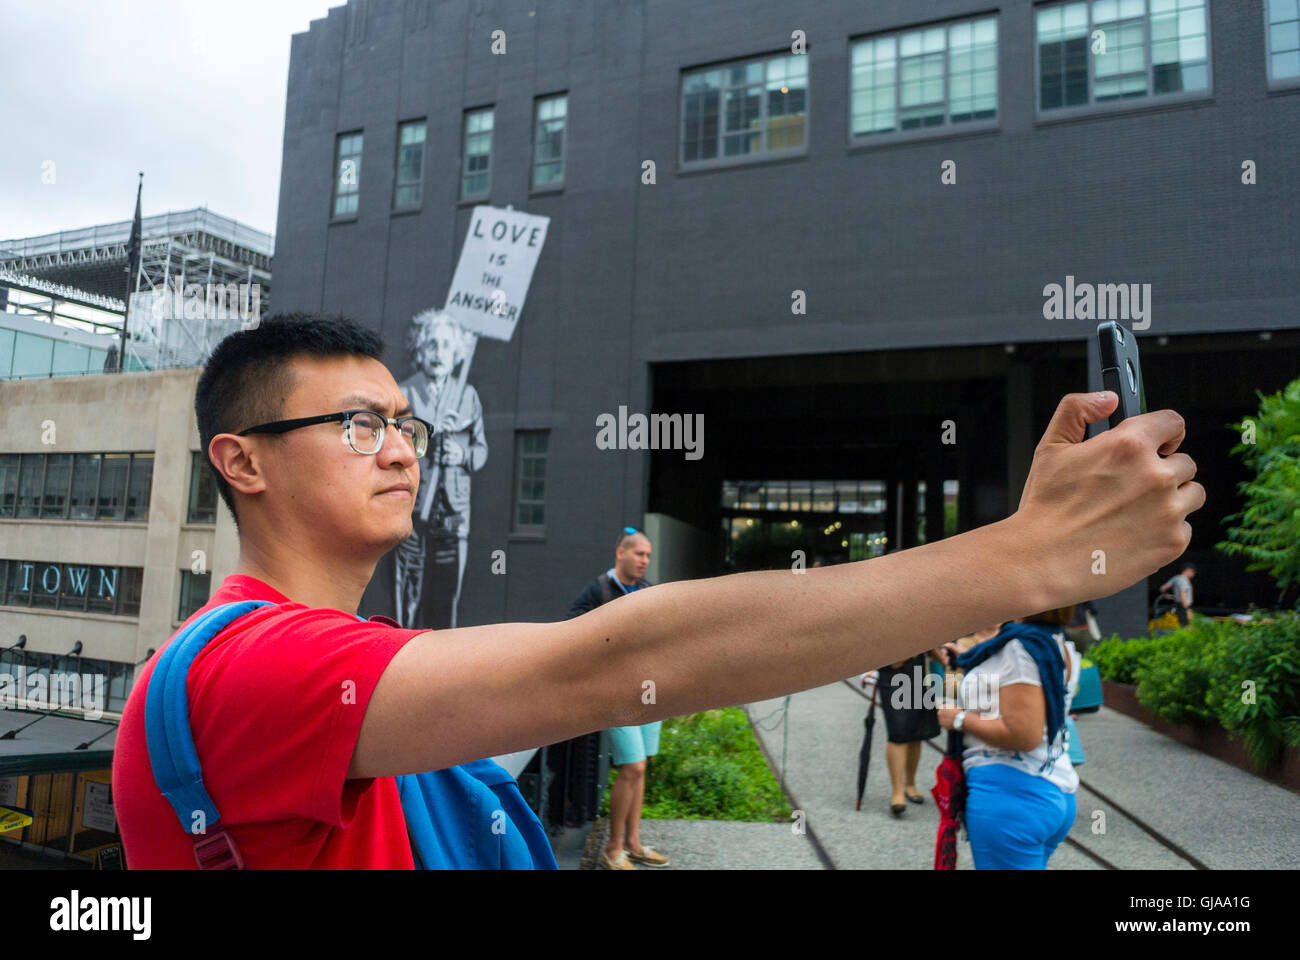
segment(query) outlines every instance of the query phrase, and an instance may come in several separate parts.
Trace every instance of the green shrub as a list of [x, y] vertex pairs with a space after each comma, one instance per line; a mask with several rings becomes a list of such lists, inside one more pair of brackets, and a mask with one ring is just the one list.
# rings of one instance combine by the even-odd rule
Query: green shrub
[[1143, 661], [1133, 671], [1139, 701], [1156, 715], [1174, 724], [1211, 723], [1218, 721], [1217, 696], [1211, 693], [1223, 678], [1222, 660], [1227, 631], [1238, 629], [1235, 623], [1201, 619], [1191, 625], [1152, 639]]
[[1244, 510], [1224, 518], [1224, 522], [1240, 521], [1240, 526], [1229, 526], [1227, 539], [1215, 545], [1228, 556], [1243, 556], [1249, 560], [1247, 571], [1265, 570], [1278, 582], [1280, 604], [1288, 587], [1300, 581], [1300, 381], [1298, 377], [1272, 396], [1255, 391], [1260, 402], [1258, 416], [1228, 426], [1243, 439], [1230, 452], [1241, 456], [1243, 463], [1253, 474], [1252, 479], [1239, 484], [1238, 489], [1245, 499]]
[[[759, 746], [744, 710], [736, 706], [663, 721], [659, 753], [649, 760], [642, 814], [645, 819], [706, 819], [756, 821], [788, 821], [792, 812]], [[602, 814], [608, 815], [608, 790], [602, 804]], [[617, 770], [611, 771], [611, 787], [617, 778]]]
[[1291, 612], [1272, 615], [1273, 624], [1252, 624], [1239, 628], [1228, 636], [1223, 648], [1222, 674], [1225, 678], [1215, 690], [1214, 701], [1220, 721], [1229, 732], [1242, 740], [1248, 754], [1256, 764], [1266, 765], [1277, 760], [1285, 746], [1300, 746], [1300, 618]]
[[1199, 617], [1189, 626], [1158, 636], [1124, 640], [1115, 635], [1088, 649], [1104, 680], [1136, 684], [1138, 700], [1155, 715], [1175, 724], [1217, 723], [1242, 742], [1250, 759], [1260, 767], [1276, 762], [1285, 746], [1300, 746], [1300, 618], [1294, 612], [1262, 613], [1274, 623], [1253, 622], [1245, 625]]
[[1089, 647], [1086, 655], [1097, 665], [1100, 676], [1104, 679], [1118, 683], [1131, 684], [1136, 682], [1134, 672], [1138, 666], [1145, 662], [1155, 638], [1141, 637], [1127, 640], [1115, 634]]

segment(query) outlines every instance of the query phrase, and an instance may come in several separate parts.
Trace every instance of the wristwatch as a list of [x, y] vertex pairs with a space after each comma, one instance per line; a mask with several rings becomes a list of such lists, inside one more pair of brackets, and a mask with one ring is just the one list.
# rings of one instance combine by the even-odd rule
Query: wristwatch
[[962, 731], [966, 712], [967, 711], [963, 710], [956, 714], [953, 720], [953, 731]]

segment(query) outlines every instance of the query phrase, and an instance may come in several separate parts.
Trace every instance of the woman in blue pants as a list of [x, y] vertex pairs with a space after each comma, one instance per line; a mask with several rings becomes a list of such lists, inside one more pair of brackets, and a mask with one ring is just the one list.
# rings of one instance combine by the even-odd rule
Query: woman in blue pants
[[966, 672], [959, 685], [958, 706], [939, 709], [940, 726], [964, 732], [963, 766], [967, 783], [966, 824], [976, 869], [1044, 869], [1055, 848], [1066, 838], [1075, 819], [1078, 778], [1066, 750], [1071, 662], [1065, 643], [1064, 627], [1073, 617], [1073, 606], [1048, 612], [1004, 625], [995, 636], [960, 654], [954, 644], [946, 645], [958, 669]]

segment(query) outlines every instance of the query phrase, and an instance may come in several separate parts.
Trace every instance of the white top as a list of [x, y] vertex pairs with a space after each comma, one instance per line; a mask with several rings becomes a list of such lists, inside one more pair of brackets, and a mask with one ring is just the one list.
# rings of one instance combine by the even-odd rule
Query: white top
[[[966, 673], [957, 695], [960, 708], [993, 719], [1001, 716], [998, 706], [1000, 687], [1016, 684], [1028, 684], [1042, 688], [1042, 683], [1037, 665], [1018, 639], [1012, 639], [999, 651]], [[977, 738], [967, 729], [964, 736], [963, 766], [965, 770], [990, 763], [1006, 764], [1035, 776], [1043, 777], [1066, 793], [1075, 793], [1079, 781], [1068, 755], [1063, 730], [1050, 752], [1044, 725], [1043, 738], [1032, 751], [1016, 751], [992, 747]], [[1066, 693], [1065, 710], [1068, 717], [1073, 694], [1077, 687], [1078, 668], [1074, 661], [1076, 656], [1061, 632], [1054, 635], [1061, 647], [1065, 662], [1074, 665]], [[1051, 753], [1060, 753], [1047, 771], [1040, 769]], [[1063, 671], [1062, 681], [1067, 680]]]

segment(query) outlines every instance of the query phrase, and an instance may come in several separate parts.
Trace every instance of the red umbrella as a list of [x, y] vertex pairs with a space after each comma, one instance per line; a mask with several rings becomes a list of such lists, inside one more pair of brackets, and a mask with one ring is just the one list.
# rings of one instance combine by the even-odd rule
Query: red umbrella
[[966, 793], [966, 786], [962, 763], [963, 737], [959, 731], [949, 731], [948, 748], [936, 772], [936, 783], [931, 792], [940, 813], [940, 824], [936, 840], [934, 870], [952, 870], [956, 868], [957, 856], [957, 831], [964, 817]]

